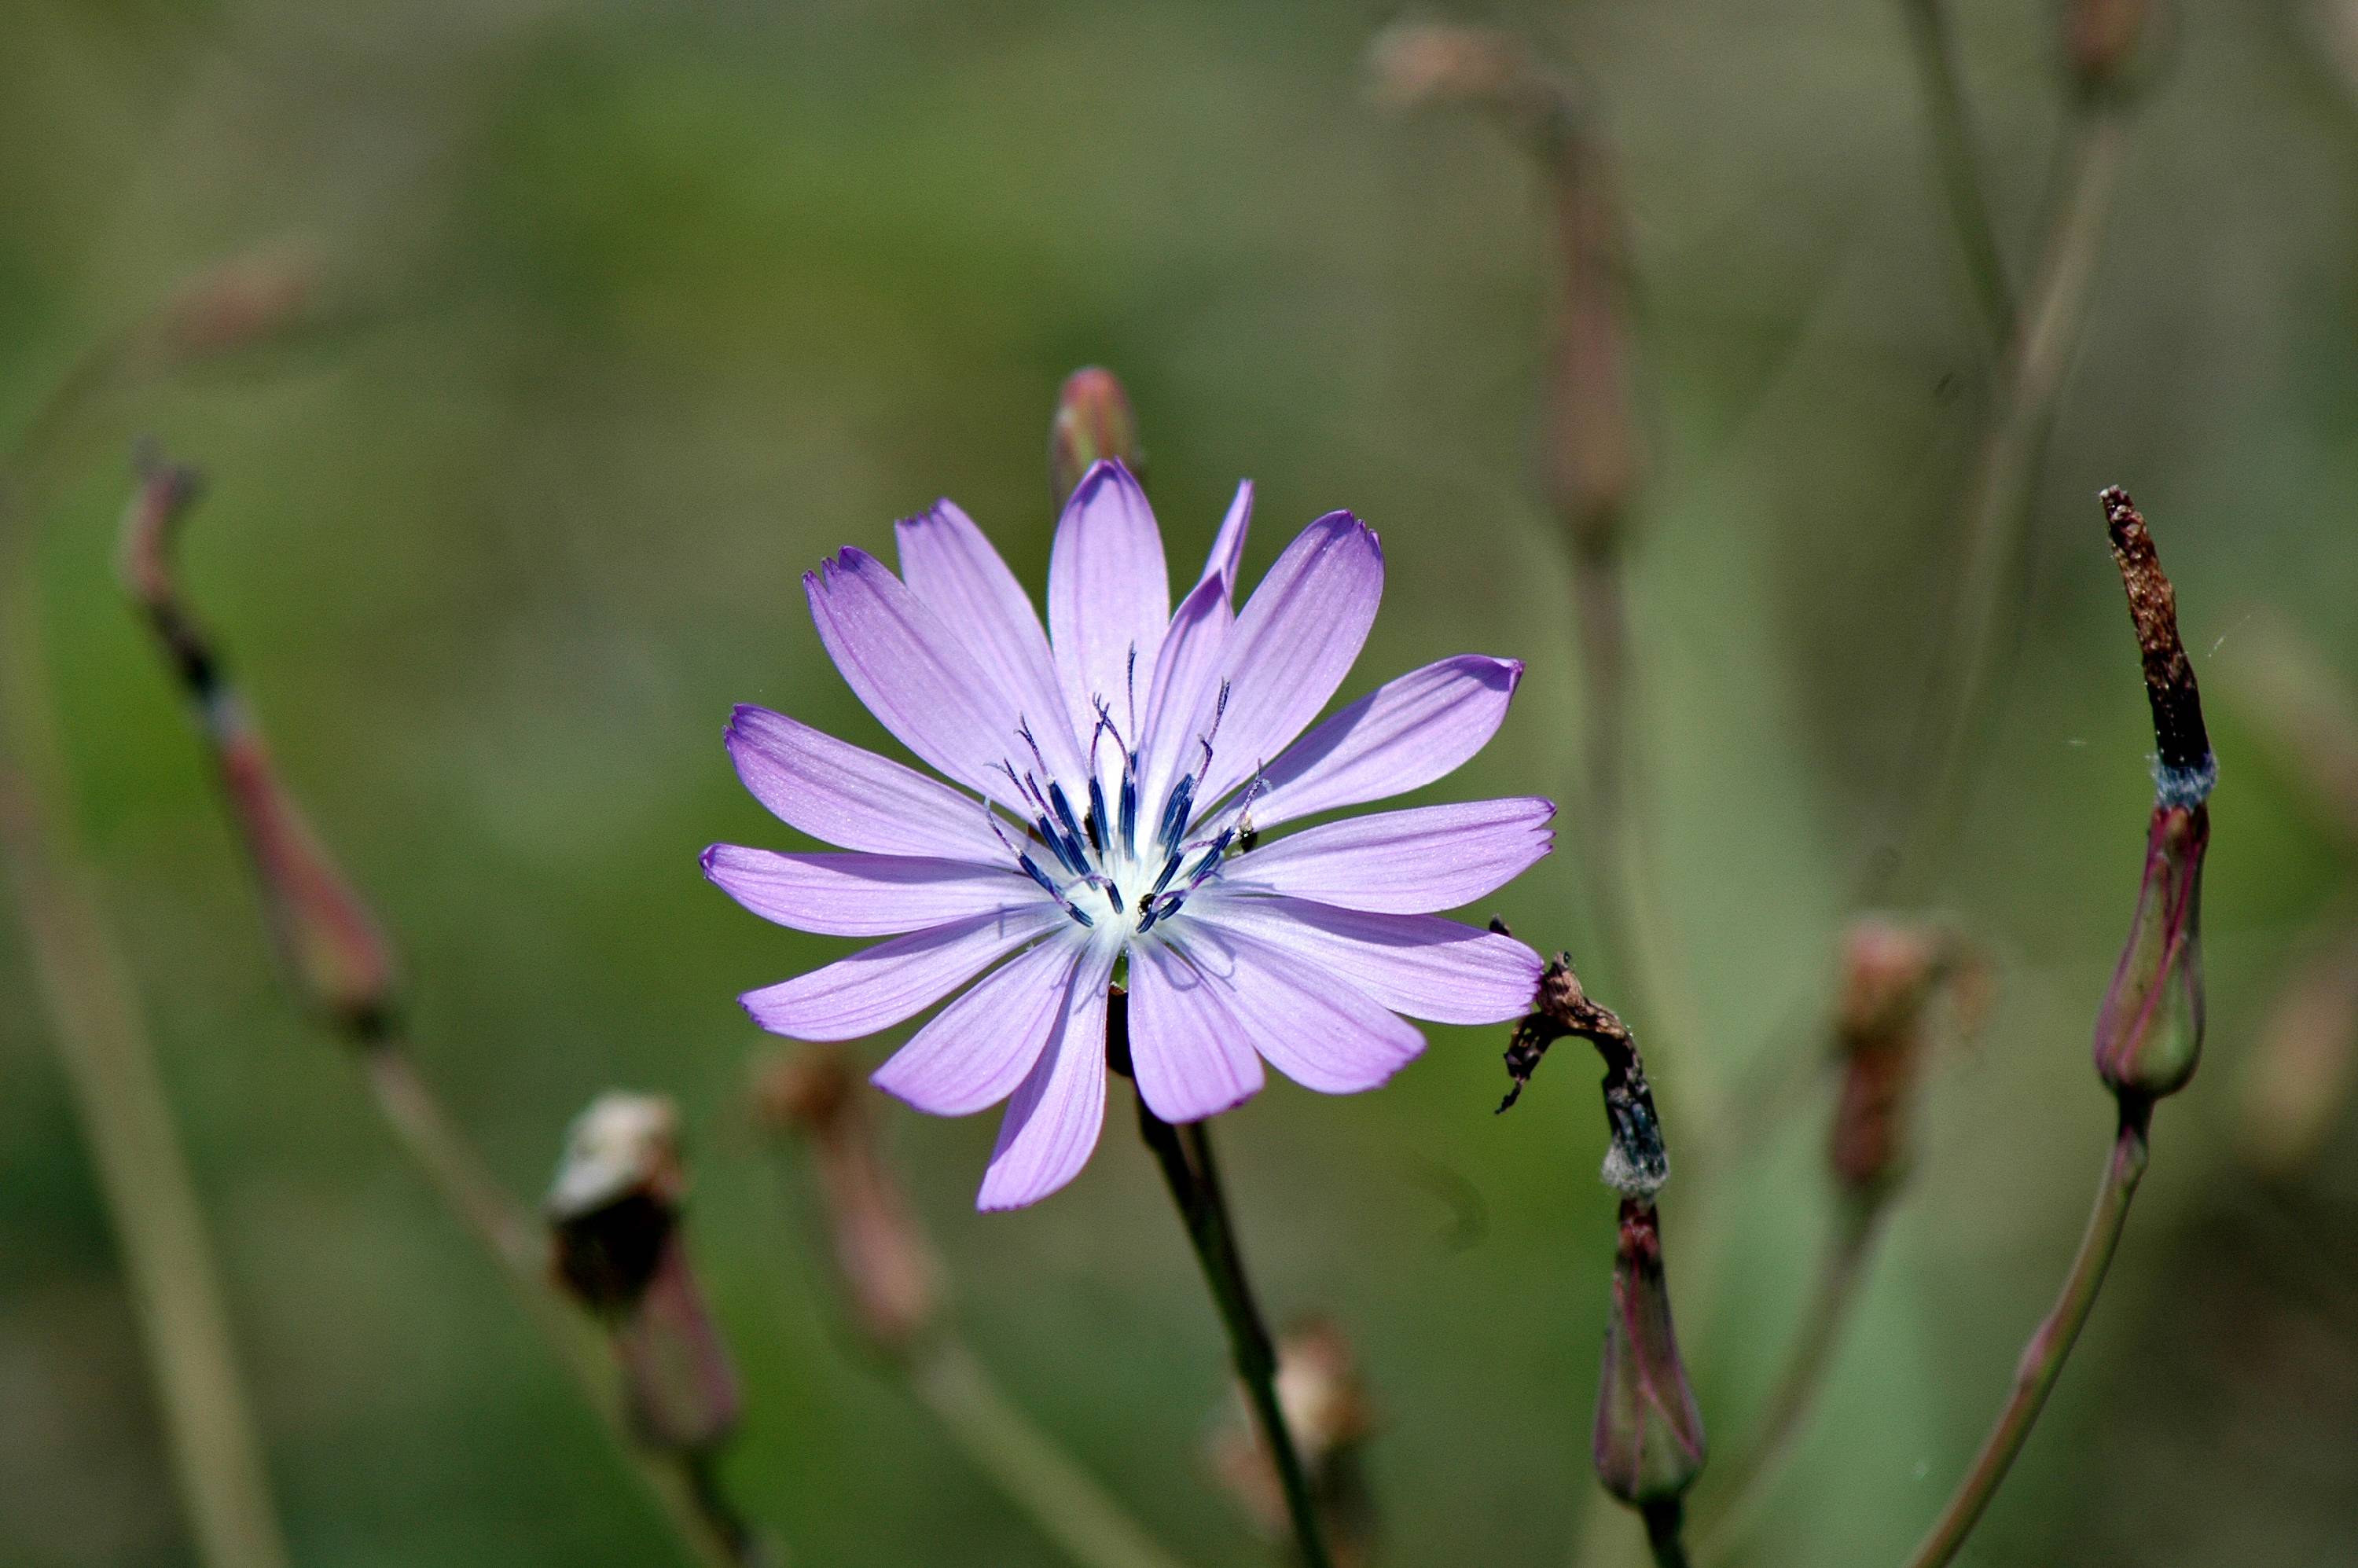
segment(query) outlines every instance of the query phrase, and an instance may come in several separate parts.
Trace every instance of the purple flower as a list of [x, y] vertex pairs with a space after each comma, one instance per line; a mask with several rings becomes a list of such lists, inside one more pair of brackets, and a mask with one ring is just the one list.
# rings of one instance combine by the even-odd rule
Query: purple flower
[[1412, 790], [1466, 762], [1497, 730], [1522, 670], [1516, 661], [1459, 655], [1400, 676], [1302, 734], [1347, 675], [1375, 617], [1384, 570], [1376, 534], [1342, 511], [1315, 520], [1286, 548], [1239, 612], [1231, 606], [1253, 492], [1241, 485], [1199, 581], [1173, 611], [1161, 536], [1142, 491], [1119, 461], [1092, 467], [1063, 511], [1051, 556], [1047, 626], [980, 530], [949, 501], [896, 525], [903, 576], [850, 547], [803, 579], [821, 640], [853, 690], [885, 726], [948, 784], [757, 707], [739, 708], [726, 740], [746, 787], [786, 824], [847, 852], [795, 854], [719, 844], [704, 854], [706, 874], [752, 912], [800, 931], [891, 939], [741, 1000], [762, 1028], [799, 1040], [847, 1040], [896, 1025], [966, 987], [873, 1076], [876, 1085], [925, 1112], [959, 1116], [1010, 1101], [978, 1202], [986, 1211], [1029, 1205], [1072, 1180], [1095, 1147], [1104, 1114], [1108, 989], [1122, 968], [1138, 1091], [1165, 1121], [1195, 1121], [1241, 1104], [1263, 1085], [1263, 1059], [1306, 1087], [1336, 1094], [1376, 1087], [1422, 1050], [1422, 1034], [1400, 1014], [1449, 1023], [1494, 1023], [1529, 1010], [1542, 965], [1521, 943], [1433, 914], [1487, 895], [1548, 852], [1552, 803], [1533, 797], [1422, 807], [1329, 823], [1257, 844], [1276, 825]]

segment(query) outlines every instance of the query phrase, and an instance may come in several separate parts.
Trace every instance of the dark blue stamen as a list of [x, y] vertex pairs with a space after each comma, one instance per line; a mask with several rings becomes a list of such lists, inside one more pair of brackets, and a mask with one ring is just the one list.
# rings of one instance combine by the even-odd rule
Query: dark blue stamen
[[1127, 752], [1120, 791], [1120, 837], [1126, 850], [1134, 855], [1136, 849], [1136, 822], [1138, 800], [1136, 776], [1136, 752]]
[[1024, 871], [1044, 890], [1060, 902], [1064, 902], [1063, 891], [1038, 865], [1028, 854], [1019, 853], [1017, 857], [1021, 869]]
[[1184, 836], [1189, 822], [1189, 816], [1192, 806], [1195, 778], [1191, 776], [1182, 779], [1174, 790], [1165, 811], [1158, 834], [1158, 846], [1166, 850], [1177, 843]]
[[1102, 857], [1105, 852], [1102, 826], [1107, 820], [1107, 806], [1101, 784], [1096, 777], [1092, 775], [1088, 784], [1090, 806], [1084, 822], [1090, 846]]
[[1083, 846], [1085, 837], [1062, 785], [1053, 781], [1048, 785], [1049, 800], [1065, 833], [1066, 848], [1074, 857], [1083, 862], [1074, 868], [1077, 872], [1086, 869], [1086, 855]]

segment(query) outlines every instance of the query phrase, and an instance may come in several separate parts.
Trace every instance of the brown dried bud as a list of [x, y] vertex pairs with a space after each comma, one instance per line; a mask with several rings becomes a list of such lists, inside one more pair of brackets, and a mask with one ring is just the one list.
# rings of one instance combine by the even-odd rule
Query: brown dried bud
[[1062, 385], [1052, 424], [1049, 447], [1049, 466], [1054, 506], [1060, 512], [1091, 466], [1099, 460], [1117, 460], [1142, 480], [1144, 464], [1136, 421], [1124, 388], [1111, 373], [1097, 366], [1076, 371]]
[[1598, 1476], [1609, 1494], [1639, 1508], [1678, 1498], [1701, 1472], [1707, 1453], [1703, 1422], [1676, 1344], [1656, 1215], [1651, 1204], [1626, 1197], [1620, 1206], [1618, 1239], [1613, 1280], [1613, 1310], [1606, 1332], [1593, 1438], [1593, 1455]]
[[2194, 806], [2208, 798], [2216, 782], [2216, 762], [2211, 748], [2195, 677], [2178, 629], [2174, 587], [2162, 568], [2147, 526], [2125, 491], [2113, 486], [2101, 493], [2113, 553], [2121, 576], [2139, 647], [2157, 743], [2156, 773], [2157, 799], [2165, 806]]
[[178, 528], [200, 490], [197, 474], [144, 448], [136, 459], [140, 486], [122, 523], [117, 566], [124, 589], [142, 611], [193, 708], [258, 887], [269, 934], [289, 979], [306, 1001], [343, 1032], [362, 1042], [383, 1036], [395, 1011], [395, 974], [392, 953], [362, 899], [338, 866], [276, 773], [263, 738], [227, 679], [215, 649], [178, 594], [171, 557]]
[[2208, 838], [2207, 806], [2156, 806], [2150, 822], [2144, 871], [2130, 933], [2097, 1018], [2093, 1051], [2099, 1074], [2118, 1096], [2149, 1101], [2174, 1093], [2190, 1079], [2199, 1063], [2205, 1022], [2200, 945], [2201, 874]]
[[654, 1446], [690, 1452], [710, 1450], [732, 1432], [742, 1408], [736, 1375], [684, 1247], [680, 1221], [687, 1178], [678, 1152], [676, 1107], [662, 1098], [611, 1092], [600, 1097], [574, 1123], [555, 1180], [544, 1205], [556, 1243], [555, 1265], [560, 1281], [606, 1325], [621, 1365], [633, 1424], [644, 1441]]
[[879, 1148], [865, 1100], [839, 1050], [816, 1045], [777, 1057], [760, 1069], [755, 1087], [756, 1104], [769, 1127], [801, 1139], [809, 1152], [838, 1287], [854, 1325], [882, 1354], [903, 1355], [934, 1325], [940, 1311], [938, 1269], [902, 1190]]
[[[1372, 1410], [1349, 1341], [1337, 1325], [1322, 1317], [1301, 1324], [1282, 1337], [1277, 1347], [1276, 1391], [1312, 1488], [1337, 1564], [1368, 1561], [1374, 1532], [1373, 1506], [1361, 1463], [1363, 1444], [1374, 1427]], [[1215, 1472], [1252, 1520], [1273, 1538], [1284, 1532], [1289, 1519], [1279, 1477], [1241, 1401], [1213, 1437], [1211, 1455]]]

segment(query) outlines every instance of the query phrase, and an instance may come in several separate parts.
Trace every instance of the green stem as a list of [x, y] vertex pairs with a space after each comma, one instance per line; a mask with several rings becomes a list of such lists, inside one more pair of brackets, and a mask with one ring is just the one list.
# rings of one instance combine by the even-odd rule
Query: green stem
[[2051, 427], [2053, 411], [2091, 300], [2103, 235], [2127, 143], [2124, 113], [2114, 102], [2090, 99], [2076, 107], [2066, 182], [2028, 307], [2008, 352], [1994, 423], [1986, 435], [1963, 506], [1956, 592], [1926, 715], [1934, 730], [1919, 751], [1927, 764], [1915, 773], [1926, 781], [1902, 852], [1888, 862], [1906, 888], [1920, 883], [1936, 860], [1962, 791], [1966, 762], [1981, 734], [2009, 586], [2017, 580], [2030, 517], [2028, 492]]
[[2002, 348], [2015, 333], [2015, 307], [1987, 203], [1977, 138], [1960, 80], [1946, 13], [1942, 0], [1900, 0], [1931, 124], [1934, 161], [1951, 221], [1991, 343]]
[[75, 856], [62, 797], [65, 777], [40, 643], [32, 574], [33, 539], [0, 492], [0, 594], [7, 595], [5, 671], [0, 677], [0, 856], [27, 938], [37, 982], [122, 1251], [134, 1314], [157, 1386], [175, 1480], [201, 1561], [214, 1568], [282, 1568], [287, 1559], [260, 1443], [243, 1390], [214, 1260], [128, 968], [105, 923], [92, 875]]
[[1677, 1497], [1643, 1504], [1640, 1511], [1646, 1528], [1649, 1544], [1657, 1568], [1689, 1568], [1689, 1558], [1682, 1541], [1682, 1504]]
[[707, 1461], [674, 1461], [636, 1440], [617, 1394], [611, 1362], [590, 1325], [559, 1294], [550, 1268], [545, 1231], [497, 1181], [464, 1134], [452, 1123], [417, 1073], [402, 1040], [390, 1036], [359, 1046], [367, 1083], [389, 1128], [449, 1209], [465, 1225], [496, 1262], [517, 1301], [543, 1335], [690, 1554], [708, 1568], [744, 1568], [765, 1560], [733, 1509], [722, 1505]]
[[968, 1457], [1074, 1561], [1089, 1568], [1182, 1568], [1180, 1562], [1152, 1540], [1107, 1493], [1010, 1400], [964, 1343], [944, 1334], [917, 1350], [903, 1368], [913, 1392], [937, 1418]]
[[1907, 1563], [1907, 1568], [1940, 1568], [1953, 1559], [1990, 1501], [2028, 1435], [2093, 1307], [2123, 1231], [2133, 1195], [2148, 1162], [2149, 1103], [2123, 1101], [2118, 1133], [2082, 1241], [2053, 1308], [2032, 1336], [2019, 1358], [2012, 1390], [1972, 1465], [1942, 1512]]
[[1158, 1159], [1229, 1337], [1235, 1363], [1263, 1443], [1276, 1470], [1304, 1568], [1333, 1568], [1312, 1488], [1277, 1396], [1275, 1349], [1251, 1292], [1220, 1183], [1205, 1122], [1174, 1127], [1156, 1117], [1141, 1095], [1137, 1105], [1141, 1136]]
[[1848, 1203], [1827, 1249], [1816, 1288], [1756, 1437], [1722, 1477], [1721, 1494], [1727, 1498], [1710, 1523], [1702, 1553], [1708, 1561], [1722, 1558], [1744, 1535], [1770, 1485], [1789, 1457], [1833, 1364], [1833, 1352], [1855, 1303], [1883, 1212], [1881, 1203], [1868, 1198]]

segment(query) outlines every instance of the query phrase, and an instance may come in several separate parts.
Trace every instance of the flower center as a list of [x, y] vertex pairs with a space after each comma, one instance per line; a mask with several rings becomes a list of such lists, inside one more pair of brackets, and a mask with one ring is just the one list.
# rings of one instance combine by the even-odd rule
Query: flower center
[[[1246, 790], [1228, 826], [1191, 838], [1198, 821], [1197, 792], [1208, 772], [1229, 688], [1222, 682], [1210, 727], [1198, 739], [1198, 764], [1174, 785], [1151, 831], [1141, 836], [1141, 787], [1133, 697], [1130, 740], [1125, 740], [1102, 695], [1094, 700], [1098, 719], [1089, 741], [1084, 810], [1076, 811], [1072, 794], [1051, 774], [1027, 721], [1018, 729], [1034, 766], [1021, 773], [1010, 760], [999, 764], [1034, 816], [1021, 845], [992, 822], [1017, 864], [1083, 927], [1111, 931], [1124, 943], [1177, 914], [1188, 897], [1217, 873], [1261, 783], [1257, 777]], [[1099, 752], [1109, 738], [1119, 766], [1110, 805]]]

